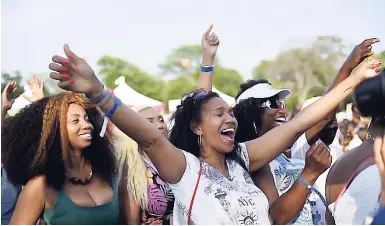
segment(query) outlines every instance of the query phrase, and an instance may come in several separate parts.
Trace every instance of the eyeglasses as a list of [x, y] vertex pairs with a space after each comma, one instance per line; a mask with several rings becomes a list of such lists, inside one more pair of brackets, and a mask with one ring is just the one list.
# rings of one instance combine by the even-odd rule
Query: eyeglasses
[[274, 110], [280, 109], [284, 109], [285, 108], [285, 104], [283, 100], [268, 100], [264, 102], [261, 105], [262, 108], [268, 108]]

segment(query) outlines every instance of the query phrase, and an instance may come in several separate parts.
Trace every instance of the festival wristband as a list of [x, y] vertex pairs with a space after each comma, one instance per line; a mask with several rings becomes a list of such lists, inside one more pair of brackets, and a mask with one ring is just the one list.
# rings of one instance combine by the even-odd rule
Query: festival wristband
[[201, 72], [212, 72], [214, 69], [214, 65], [208, 66], [201, 65]]
[[311, 190], [313, 186], [304, 181], [301, 176], [297, 176], [299, 177], [297, 178], [299, 182], [305, 186], [307, 188]]
[[105, 117], [110, 117], [114, 114], [118, 107], [122, 105], [122, 103], [120, 99], [118, 97], [114, 96], [114, 104], [112, 108], [108, 113], [104, 114]]

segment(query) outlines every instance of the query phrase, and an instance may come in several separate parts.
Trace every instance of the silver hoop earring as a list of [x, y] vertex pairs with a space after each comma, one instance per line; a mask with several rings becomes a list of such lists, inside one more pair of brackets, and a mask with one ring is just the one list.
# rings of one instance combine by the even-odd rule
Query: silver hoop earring
[[202, 144], [202, 135], [199, 135], [198, 138], [198, 144], [200, 148]]

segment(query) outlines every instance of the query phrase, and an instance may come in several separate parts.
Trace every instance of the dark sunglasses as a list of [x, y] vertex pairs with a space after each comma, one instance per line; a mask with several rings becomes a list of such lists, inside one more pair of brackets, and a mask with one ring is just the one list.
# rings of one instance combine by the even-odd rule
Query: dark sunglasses
[[280, 109], [284, 109], [285, 108], [285, 104], [283, 100], [268, 100], [264, 102], [261, 105], [262, 108], [268, 108], [274, 110]]

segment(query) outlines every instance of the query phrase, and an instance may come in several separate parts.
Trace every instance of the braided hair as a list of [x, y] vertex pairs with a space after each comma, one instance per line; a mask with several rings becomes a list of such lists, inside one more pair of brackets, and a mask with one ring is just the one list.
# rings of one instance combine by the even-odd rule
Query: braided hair
[[[170, 134], [170, 142], [175, 146], [180, 149], [190, 153], [198, 158], [200, 157], [201, 153], [200, 147], [198, 142], [199, 136], [193, 132], [190, 126], [192, 122], [199, 124], [202, 120], [202, 112], [204, 105], [211, 99], [220, 96], [214, 92], [205, 92], [201, 90], [196, 91], [185, 95], [182, 99], [181, 104], [177, 108], [176, 112], [172, 115], [171, 120], [174, 123]], [[236, 162], [246, 171], [248, 171], [246, 165], [240, 156], [241, 148], [239, 143], [235, 142], [233, 148], [231, 152], [225, 154], [225, 158], [232, 160]]]

